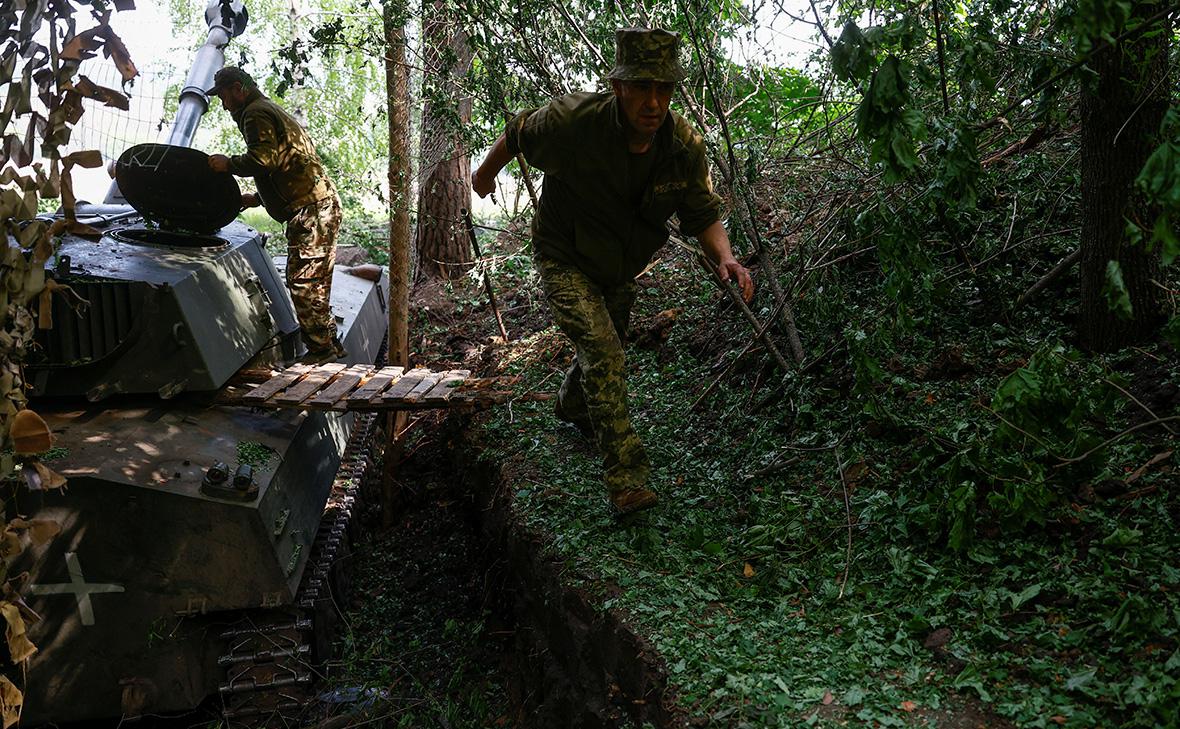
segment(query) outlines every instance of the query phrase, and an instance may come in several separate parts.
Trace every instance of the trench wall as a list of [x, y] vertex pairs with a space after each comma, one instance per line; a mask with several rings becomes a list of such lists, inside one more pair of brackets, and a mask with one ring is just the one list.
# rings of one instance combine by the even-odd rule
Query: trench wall
[[514, 678], [530, 727], [586, 729], [644, 726], [668, 728], [689, 726], [669, 689], [663, 659], [648, 642], [634, 632], [617, 612], [603, 609], [586, 592], [568, 582], [562, 562], [547, 554], [547, 537], [525, 527], [513, 509], [514, 488], [499, 465], [482, 456], [479, 444], [465, 434], [456, 440], [458, 486], [474, 497], [479, 533], [490, 562], [497, 561], [505, 592], [505, 601], [515, 613], [516, 674]]

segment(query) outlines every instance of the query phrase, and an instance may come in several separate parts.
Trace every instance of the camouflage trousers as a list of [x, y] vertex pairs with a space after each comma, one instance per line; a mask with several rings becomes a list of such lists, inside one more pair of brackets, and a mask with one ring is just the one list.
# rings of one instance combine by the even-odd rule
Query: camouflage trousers
[[647, 454], [632, 426], [627, 403], [623, 342], [636, 294], [634, 282], [608, 288], [597, 284], [574, 266], [538, 255], [534, 259], [554, 321], [575, 346], [576, 358], [567, 372], [558, 397], [558, 407], [563, 418], [572, 422], [590, 423], [603, 461], [605, 486], [611, 491], [644, 486], [650, 470]]
[[330, 306], [332, 276], [335, 259], [335, 244], [342, 217], [339, 199], [334, 193], [331, 197], [301, 208], [287, 221], [285, 230], [288, 243], [288, 256], [285, 276], [302, 332], [302, 338], [309, 351], [323, 351], [333, 348], [337, 334], [335, 321]]

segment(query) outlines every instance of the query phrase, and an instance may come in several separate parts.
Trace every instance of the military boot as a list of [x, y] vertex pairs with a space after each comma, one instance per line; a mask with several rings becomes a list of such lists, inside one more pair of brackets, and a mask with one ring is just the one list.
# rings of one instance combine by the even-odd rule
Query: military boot
[[309, 349], [299, 361], [300, 364], [311, 365], [317, 365], [335, 362], [347, 356], [347, 351], [337, 337], [333, 338], [331, 347], [313, 350]]
[[621, 517], [654, 507], [658, 502], [658, 495], [649, 489], [641, 487], [611, 491], [608, 495], [608, 500], [613, 514], [617, 517]]

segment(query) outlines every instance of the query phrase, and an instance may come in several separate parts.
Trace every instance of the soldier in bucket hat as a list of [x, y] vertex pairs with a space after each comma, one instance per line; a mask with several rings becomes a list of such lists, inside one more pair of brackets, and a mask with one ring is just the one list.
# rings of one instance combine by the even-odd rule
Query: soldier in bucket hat
[[653, 507], [659, 499], [647, 482], [650, 468], [647, 454], [630, 421], [624, 372], [623, 342], [636, 292], [635, 280], [668, 238], [667, 220], [677, 214], [681, 233], [697, 238], [725, 281], [735, 281], [748, 302], [755, 291], [748, 271], [735, 259], [719, 215], [721, 199], [712, 189], [702, 137], [678, 114], [668, 109], [676, 86], [686, 75], [678, 58], [679, 36], [662, 29], [621, 29], [616, 31], [616, 65], [609, 75], [611, 93], [572, 93], [516, 115], [472, 176], [473, 190], [482, 197], [494, 192], [496, 175], [517, 153], [545, 173], [544, 186], [532, 226], [534, 260], [556, 325], [571, 339], [577, 354], [559, 391], [555, 414], [594, 440], [601, 455], [609, 505], [617, 515]]

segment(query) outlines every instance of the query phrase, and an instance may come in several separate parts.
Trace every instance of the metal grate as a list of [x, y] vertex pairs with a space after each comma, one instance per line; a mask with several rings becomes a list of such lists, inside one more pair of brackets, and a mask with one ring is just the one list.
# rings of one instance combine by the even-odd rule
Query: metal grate
[[115, 281], [86, 281], [74, 280], [67, 283], [83, 299], [90, 303], [79, 312], [74, 310], [62, 295], [53, 297], [53, 329], [39, 330], [38, 335], [45, 357], [42, 366], [57, 367], [76, 366], [103, 359], [112, 353], [128, 338], [142, 309], [144, 296], [142, 289], [127, 282]]

